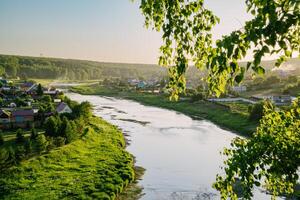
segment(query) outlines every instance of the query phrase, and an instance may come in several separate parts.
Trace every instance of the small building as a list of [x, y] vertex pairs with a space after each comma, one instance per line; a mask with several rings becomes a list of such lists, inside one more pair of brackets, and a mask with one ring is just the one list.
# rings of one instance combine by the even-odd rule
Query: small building
[[270, 98], [275, 105], [279, 106], [290, 105], [292, 102], [292, 97], [288, 95], [280, 95], [278, 96], [273, 96]]
[[257, 101], [260, 100], [267, 100], [271, 101], [274, 105], [279, 106], [289, 105], [293, 102], [293, 98], [291, 96], [287, 95], [274, 95], [272, 96], [253, 96], [251, 97], [252, 99]]
[[137, 84], [137, 88], [140, 89], [144, 89], [146, 87], [147, 83], [145, 81], [141, 81]]
[[10, 123], [10, 121], [11, 113], [5, 110], [2, 110], [1, 108], [0, 113], [0, 124], [4, 126]]
[[49, 90], [43, 92], [44, 95], [48, 95], [52, 97], [52, 98], [56, 98], [58, 96], [59, 92], [58, 90], [53, 90], [55, 91]]
[[34, 121], [34, 112], [31, 108], [30, 110], [18, 110], [12, 111], [12, 116], [11, 121], [14, 127], [17, 127], [24, 128], [31, 125]]
[[69, 105], [63, 102], [62, 102], [59, 104], [58, 105], [56, 109], [56, 111], [58, 114], [71, 113], [72, 113], [72, 109], [68, 106]]
[[247, 87], [245, 86], [234, 86], [230, 89], [233, 91], [238, 93], [245, 92], [247, 91]]

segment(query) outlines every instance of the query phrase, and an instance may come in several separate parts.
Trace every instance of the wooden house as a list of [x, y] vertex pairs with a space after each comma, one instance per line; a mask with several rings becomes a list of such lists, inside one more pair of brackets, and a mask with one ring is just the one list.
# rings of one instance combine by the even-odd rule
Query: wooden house
[[11, 121], [14, 127], [19, 127], [24, 128], [28, 126], [31, 126], [34, 121], [34, 112], [31, 108], [30, 110], [16, 110], [12, 111]]

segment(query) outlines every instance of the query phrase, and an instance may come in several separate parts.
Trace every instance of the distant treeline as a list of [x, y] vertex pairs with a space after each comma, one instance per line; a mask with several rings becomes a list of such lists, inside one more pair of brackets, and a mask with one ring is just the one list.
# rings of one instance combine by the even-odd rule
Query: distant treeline
[[[20, 56], [0, 55], [0, 76], [12, 78], [19, 77], [23, 79], [29, 78], [36, 79], [52, 79], [75, 80], [92, 80], [117, 78], [125, 80], [128, 79], [140, 79], [145, 80], [166, 78], [168, 75], [168, 70], [157, 65], [141, 64], [108, 63], [91, 61], [66, 59], [55, 58], [33, 57]], [[283, 64], [282, 69], [287, 69], [287, 74], [296, 75], [300, 75], [300, 70], [299, 66], [300, 62], [300, 58], [292, 58]], [[202, 78], [206, 76], [207, 72], [204, 67], [202, 71], [200, 71], [195, 67], [190, 67], [187, 72], [187, 82], [198, 82]], [[268, 74], [274, 68], [276, 60], [270, 61], [263, 61], [261, 66], [265, 67]], [[247, 76], [252, 77], [252, 71], [248, 71]], [[240, 64], [241, 66], [246, 67], [246, 62]], [[279, 74], [279, 72], [274, 71], [273, 73]]]
[[162, 77], [167, 75], [167, 69], [155, 65], [133, 64], [106, 63], [90, 61], [63, 59], [52, 58], [32, 57], [16, 56], [0, 55], [0, 76], [6, 76], [12, 78], [18, 77], [23, 78], [52, 79], [77, 80], [91, 80], [109, 78], [139, 78], [148, 79], [153, 78]]

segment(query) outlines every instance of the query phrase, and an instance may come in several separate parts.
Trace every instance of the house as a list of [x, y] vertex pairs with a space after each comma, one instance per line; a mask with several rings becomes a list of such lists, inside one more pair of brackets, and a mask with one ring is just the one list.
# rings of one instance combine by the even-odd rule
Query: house
[[56, 109], [56, 112], [59, 114], [68, 113], [72, 113], [72, 109], [68, 106], [69, 105], [63, 102], [62, 102], [59, 104], [58, 105]]
[[56, 98], [58, 96], [59, 92], [58, 90], [53, 90], [55, 91], [49, 90], [43, 92], [44, 95], [48, 95], [52, 97], [52, 98]]
[[129, 85], [134, 86], [136, 86], [139, 82], [139, 80], [135, 79], [130, 79], [132, 80], [128, 80]]
[[292, 97], [288, 95], [280, 95], [278, 96], [273, 96], [270, 98], [274, 104], [278, 106], [289, 105], [292, 103]]
[[247, 87], [245, 86], [234, 86], [230, 89], [233, 91], [238, 93], [245, 92], [247, 91]]
[[12, 113], [11, 122], [12, 122], [14, 127], [17, 127], [24, 128], [31, 125], [34, 121], [34, 112], [31, 108], [30, 110], [16, 110], [12, 111]]
[[22, 91], [26, 92], [32, 87], [37, 84], [30, 82], [26, 82], [21, 84], [20, 83], [20, 87]]
[[11, 113], [5, 110], [2, 110], [1, 108], [0, 113], [0, 127], [2, 128], [6, 128], [4, 127], [9, 126], [11, 115]]
[[273, 105], [279, 106], [290, 105], [292, 103], [293, 99], [291, 96], [287, 95], [274, 95], [272, 96], [253, 96], [251, 97], [252, 99], [257, 101], [260, 100], [268, 100], [273, 101], [271, 102], [275, 104]]
[[145, 81], [141, 81], [137, 84], [137, 88], [140, 89], [144, 89], [146, 87], [147, 83]]

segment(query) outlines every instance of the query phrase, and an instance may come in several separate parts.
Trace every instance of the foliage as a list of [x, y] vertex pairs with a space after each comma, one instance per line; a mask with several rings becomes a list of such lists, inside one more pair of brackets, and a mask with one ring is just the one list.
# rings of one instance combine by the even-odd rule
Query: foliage
[[[75, 60], [68, 59], [48, 58], [32, 57], [16, 56], [0, 55], [0, 66], [4, 66], [3, 67], [6, 73], [11, 77], [17, 77], [15, 76], [24, 77], [25, 74], [29, 79], [57, 79], [77, 81], [88, 80], [97, 80], [105, 78], [103, 77], [110, 78], [123, 77], [127, 82], [127, 79], [138, 77], [143, 77], [149, 79], [153, 77], [162, 77], [166, 75], [166, 70], [161, 68], [156, 65], [131, 64], [113, 63], [109, 63], [89, 61]], [[0, 68], [0, 74], [1, 72], [1, 67]]]
[[259, 102], [254, 105], [250, 105], [249, 108], [249, 119], [254, 121], [258, 121], [263, 117], [264, 111], [264, 107], [265, 103], [263, 102]]
[[254, 196], [252, 191], [254, 186], [260, 186], [263, 180], [266, 188], [271, 191], [274, 197], [283, 194], [292, 195], [294, 191], [294, 188], [299, 178], [297, 172], [300, 165], [300, 110], [299, 99], [288, 111], [278, 111], [269, 103], [265, 108], [265, 113], [256, 132], [252, 138], [246, 139], [236, 138], [232, 143], [232, 148], [224, 150], [224, 155], [228, 156], [228, 158], [225, 162], [225, 169], [226, 175], [223, 177], [219, 175], [217, 177], [217, 181], [214, 185], [215, 188], [220, 191], [223, 199], [231, 198], [232, 199], [237, 199], [237, 195], [233, 189], [236, 179], [240, 180], [240, 184], [243, 193], [242, 195], [244, 199], [250, 199]]
[[44, 125], [45, 129], [45, 133], [48, 137], [49, 136], [53, 137], [58, 136], [59, 128], [60, 128], [60, 124], [61, 122], [59, 118], [54, 116], [50, 116], [52, 117], [49, 117], [46, 121]]
[[44, 134], [40, 134], [34, 139], [36, 151], [40, 153], [41, 153], [46, 150], [47, 146], [47, 142], [48, 143], [46, 138]]
[[43, 94], [43, 89], [41, 84], [38, 84], [37, 90], [37, 94], [38, 96], [42, 96]]
[[74, 106], [73, 111], [75, 118], [77, 118], [81, 117], [86, 120], [88, 120], [92, 115], [92, 105], [88, 102], [81, 102], [83, 103]]
[[4, 143], [3, 133], [0, 131], [0, 145], [1, 147]]
[[24, 143], [25, 140], [24, 135], [24, 131], [22, 129], [18, 129], [16, 132], [16, 143], [20, 144]]
[[[185, 79], [184, 75], [190, 62], [194, 63], [200, 69], [204, 64], [210, 72], [207, 79], [210, 89], [218, 96], [224, 92], [228, 83], [239, 83], [244, 79], [244, 75], [247, 70], [251, 68], [256, 74], [263, 74], [266, 70], [260, 65], [263, 56], [284, 53], [275, 64], [278, 66], [295, 52], [300, 52], [300, 28], [299, 23], [300, 15], [299, 0], [276, 1], [274, 0], [268, 1], [246, 0], [247, 7], [247, 11], [253, 15], [253, 19], [245, 23], [245, 25], [242, 29], [234, 31], [229, 35], [224, 36], [221, 40], [216, 41], [215, 47], [211, 39], [211, 29], [219, 20], [213, 13], [204, 7], [204, 0], [196, 0], [192, 1], [178, 0], [173, 1], [165, 0], [158, 1], [148, 0], [143, 0], [141, 3], [141, 10], [145, 17], [146, 26], [152, 26], [159, 32], [162, 28], [164, 45], [160, 49], [161, 53], [160, 64], [169, 67], [170, 75], [170, 86], [173, 90], [171, 96], [177, 99], [179, 93], [184, 91], [185, 87]], [[244, 67], [239, 66], [238, 61], [244, 58], [251, 50], [255, 58]]]
[[38, 135], [38, 133], [34, 127], [31, 129], [31, 131], [30, 140], [34, 140]]
[[164, 45], [160, 47], [161, 55], [158, 61], [160, 65], [169, 67], [170, 79], [169, 85], [173, 90], [172, 95], [176, 100], [181, 92], [182, 93], [185, 89], [186, 80], [184, 75], [188, 67], [189, 61], [189, 56], [199, 69], [204, 63], [203, 61], [208, 58], [208, 49], [210, 49], [212, 45], [212, 36], [210, 32], [212, 28], [219, 20], [210, 10], [204, 8], [203, 4], [203, 0], [191, 1], [178, 0], [174, 1], [163, 0], [159, 1], [146, 0], [141, 2], [141, 9], [146, 19], [146, 26], [148, 27], [152, 25], [159, 32], [162, 28]]

